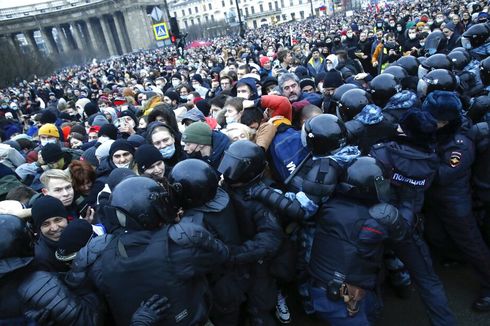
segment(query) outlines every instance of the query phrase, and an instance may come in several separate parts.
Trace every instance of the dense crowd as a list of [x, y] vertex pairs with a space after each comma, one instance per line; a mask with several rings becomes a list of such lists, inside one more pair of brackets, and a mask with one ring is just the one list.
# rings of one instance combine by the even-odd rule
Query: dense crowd
[[443, 285], [433, 268], [432, 255], [448, 266], [465, 260], [474, 270], [480, 287], [471, 308], [482, 313], [490, 311], [490, 72], [490, 26], [487, 1], [434, 1], [386, 2], [355, 11], [350, 16], [340, 13], [246, 31], [244, 38], [227, 36], [212, 40], [211, 45], [186, 49], [183, 54], [170, 47], [134, 53], [66, 68], [47, 77], [21, 81], [0, 92], [0, 325], [243, 325], [272, 325], [292, 321], [284, 289], [301, 299], [303, 313], [337, 325], [373, 325], [382, 310], [382, 288], [389, 283], [402, 298], [416, 287], [432, 325], [456, 325]]

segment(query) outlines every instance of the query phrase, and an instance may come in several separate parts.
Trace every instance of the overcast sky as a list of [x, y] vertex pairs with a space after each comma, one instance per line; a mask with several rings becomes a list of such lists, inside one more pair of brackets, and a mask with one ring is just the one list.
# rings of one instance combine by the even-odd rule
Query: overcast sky
[[34, 4], [43, 2], [52, 1], [50, 0], [0, 0], [0, 8], [5, 8], [16, 7], [26, 5]]

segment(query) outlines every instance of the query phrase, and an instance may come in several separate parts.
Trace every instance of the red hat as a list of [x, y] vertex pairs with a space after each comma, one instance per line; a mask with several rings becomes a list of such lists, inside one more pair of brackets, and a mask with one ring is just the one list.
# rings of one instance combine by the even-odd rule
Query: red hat
[[260, 61], [260, 65], [263, 66], [268, 63], [270, 62], [270, 58], [266, 56], [262, 56], [259, 60]]
[[91, 126], [88, 132], [89, 133], [95, 132], [97, 133], [99, 132], [101, 127], [99, 126]]

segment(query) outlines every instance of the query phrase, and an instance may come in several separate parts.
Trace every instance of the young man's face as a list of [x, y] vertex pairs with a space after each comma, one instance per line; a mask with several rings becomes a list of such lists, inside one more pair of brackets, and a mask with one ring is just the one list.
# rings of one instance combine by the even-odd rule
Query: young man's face
[[40, 227], [40, 232], [47, 238], [53, 241], [58, 241], [60, 238], [62, 232], [66, 227], [68, 223], [67, 224], [67, 219], [63, 217], [51, 217], [53, 218], [49, 218], [42, 223]]
[[237, 97], [246, 99], [250, 99], [251, 95], [252, 95], [251, 92], [250, 87], [246, 85], [239, 85], [237, 88]]
[[53, 178], [49, 180], [49, 181], [45, 188], [42, 189], [43, 194], [51, 196], [58, 199], [62, 202], [64, 206], [69, 206], [72, 204], [74, 197], [74, 191], [71, 183], [62, 179]]

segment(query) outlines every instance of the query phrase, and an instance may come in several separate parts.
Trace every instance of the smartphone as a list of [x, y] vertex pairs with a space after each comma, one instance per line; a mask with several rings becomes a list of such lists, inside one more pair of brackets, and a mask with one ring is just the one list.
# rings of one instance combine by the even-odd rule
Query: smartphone
[[80, 211], [80, 216], [81, 218], [85, 218], [86, 215], [88, 210], [91, 207], [87, 204], [86, 203]]

